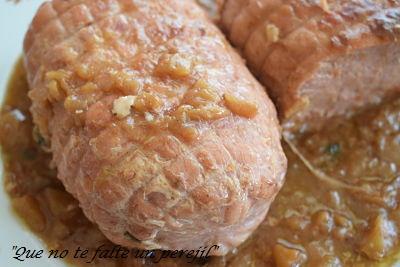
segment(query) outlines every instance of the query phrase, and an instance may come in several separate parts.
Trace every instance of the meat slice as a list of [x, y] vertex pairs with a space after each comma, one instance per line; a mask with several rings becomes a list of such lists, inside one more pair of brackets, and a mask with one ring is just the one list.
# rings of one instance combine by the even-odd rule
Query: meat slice
[[[338, 0], [300, 1], [282, 0], [281, 6], [265, 10], [265, 5], [276, 3], [276, 0], [259, 0], [255, 6], [259, 8], [258, 12], [243, 12], [240, 24], [233, 22], [230, 27], [224, 23], [230, 19], [221, 20], [222, 25], [233, 44], [241, 51], [250, 68], [267, 88], [277, 107], [284, 128], [295, 130], [319, 129], [329, 118], [336, 116], [347, 116], [366, 106], [378, 103], [388, 97], [392, 97], [400, 92], [400, 63], [398, 59], [400, 48], [398, 41], [400, 33], [400, 2], [387, 0], [381, 1]], [[231, 15], [230, 4], [236, 0], [225, 0], [221, 17]], [[261, 13], [262, 18], [254, 16]], [[240, 25], [252, 25], [244, 27]]]
[[247, 70], [242, 60], [233, 50], [219, 31], [192, 0], [75, 0], [67, 1], [56, 0], [42, 4], [25, 38], [24, 55], [30, 87], [31, 109], [38, 131], [46, 141], [53, 156], [53, 164], [58, 168], [58, 176], [65, 186], [78, 200], [87, 217], [96, 223], [109, 239], [121, 245], [150, 249], [197, 249], [201, 246], [220, 245], [219, 250], [211, 250], [212, 255], [223, 255], [244, 241], [264, 218], [272, 201], [282, 185], [286, 167], [286, 160], [280, 144], [280, 128], [274, 106], [263, 89]]

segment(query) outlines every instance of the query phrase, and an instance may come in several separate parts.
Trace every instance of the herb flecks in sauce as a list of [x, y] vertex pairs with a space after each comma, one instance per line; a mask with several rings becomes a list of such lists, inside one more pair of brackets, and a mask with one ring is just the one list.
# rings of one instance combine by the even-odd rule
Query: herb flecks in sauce
[[326, 148], [326, 152], [333, 156], [336, 156], [340, 154], [340, 144], [336, 143], [333, 143], [329, 144]]
[[[324, 129], [320, 132], [308, 134], [290, 141], [293, 146], [314, 169], [337, 181], [333, 184], [320, 179], [307, 168], [296, 154], [285, 144], [285, 150], [289, 160], [289, 165], [286, 183], [273, 204], [266, 219], [249, 240], [234, 252], [225, 257], [212, 259], [206, 266], [296, 266], [300, 264], [307, 266], [372, 266], [382, 262], [389, 263], [395, 260], [393, 256], [398, 248], [400, 223], [400, 99], [358, 115], [354, 119]], [[86, 219], [79, 207], [77, 201], [68, 194], [56, 177], [56, 171], [50, 168], [51, 155], [42, 150], [47, 145], [36, 135], [29, 111], [30, 102], [27, 96], [28, 88], [22, 67], [19, 63], [11, 80], [0, 118], [0, 137], [5, 168], [5, 187], [11, 199], [14, 210], [30, 229], [45, 241], [49, 248], [75, 250], [78, 246], [92, 250], [103, 244], [113, 246], [94, 225]], [[143, 266], [146, 260], [96, 260], [96, 266]], [[162, 262], [162, 266], [185, 266], [186, 262], [168, 259]], [[69, 259], [78, 266], [86, 266], [84, 259]]]

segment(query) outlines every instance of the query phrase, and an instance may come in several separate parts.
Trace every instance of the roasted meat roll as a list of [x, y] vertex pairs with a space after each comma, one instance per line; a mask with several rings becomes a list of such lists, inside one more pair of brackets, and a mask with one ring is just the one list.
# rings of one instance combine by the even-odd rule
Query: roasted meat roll
[[271, 97], [277, 105], [278, 111], [285, 128], [295, 129], [300, 127], [304, 130], [321, 127], [330, 117], [348, 115], [366, 106], [377, 103], [400, 92], [400, 46], [398, 41], [400, 34], [400, 2], [388, 0], [321, 0], [309, 1], [287, 0], [225, 0], [221, 13], [221, 25], [231, 41], [242, 53], [252, 71], [268, 89]]
[[54, 0], [43, 4], [38, 11], [26, 35], [24, 46], [24, 59], [30, 87], [31, 108], [39, 140], [53, 155], [52, 164], [58, 169], [58, 176], [67, 190], [77, 198], [86, 216], [98, 225], [101, 231], [113, 242], [130, 247], [153, 249], [197, 249], [201, 246], [219, 245], [220, 249], [210, 251], [215, 255], [222, 255], [242, 243], [263, 220], [272, 201], [282, 185], [286, 168], [286, 159], [280, 143], [281, 135], [275, 108], [262, 87], [251, 75], [240, 58], [219, 31], [192, 0]]

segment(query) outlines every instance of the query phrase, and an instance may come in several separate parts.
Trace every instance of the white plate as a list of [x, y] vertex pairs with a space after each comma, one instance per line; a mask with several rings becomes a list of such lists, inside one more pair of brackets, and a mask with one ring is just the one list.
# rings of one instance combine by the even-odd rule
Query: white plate
[[[0, 100], [3, 101], [7, 83], [15, 62], [21, 54], [23, 38], [30, 22], [37, 9], [44, 0], [23, 0], [18, 4], [3, 0], [0, 0]], [[3, 186], [3, 167], [0, 163], [0, 179], [1, 183], [0, 188], [0, 266], [5, 267], [16, 267], [20, 266], [33, 267], [62, 267], [66, 265], [60, 261], [53, 259], [48, 259], [44, 256], [40, 259], [30, 259], [23, 262], [20, 262], [13, 258], [13, 253], [12, 246], [24, 246], [30, 249], [42, 249], [46, 252], [41, 241], [32, 233], [23, 226], [21, 224], [11, 210], [10, 203]]]

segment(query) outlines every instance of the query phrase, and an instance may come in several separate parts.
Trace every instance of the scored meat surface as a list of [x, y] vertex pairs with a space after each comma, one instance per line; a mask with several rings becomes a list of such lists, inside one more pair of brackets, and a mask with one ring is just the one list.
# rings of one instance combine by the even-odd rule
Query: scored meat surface
[[400, 36], [400, 0], [320, 0], [310, 1], [288, 0], [225, 0], [221, 16], [221, 26], [231, 41], [241, 52], [251, 70], [267, 88], [278, 109], [284, 128], [297, 128], [308, 129], [319, 128], [331, 117], [351, 114], [365, 106], [378, 103], [383, 99], [400, 93], [400, 60], [400, 46], [398, 40]]
[[215, 255], [223, 255], [244, 241], [265, 217], [270, 204], [281, 187], [286, 169], [286, 160], [280, 144], [280, 129], [274, 106], [262, 88], [250, 73], [219, 31], [192, 0], [55, 0], [43, 4], [32, 22], [24, 43], [24, 57], [30, 87], [31, 109], [40, 141], [46, 145], [53, 154], [53, 164], [58, 168], [58, 176], [68, 190], [78, 199], [86, 216], [94, 222], [109, 239], [121, 245], [151, 249], [197, 249], [201, 246], [220, 245], [220, 249], [210, 251]]

